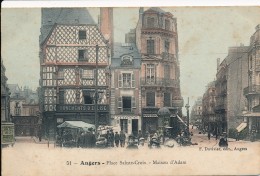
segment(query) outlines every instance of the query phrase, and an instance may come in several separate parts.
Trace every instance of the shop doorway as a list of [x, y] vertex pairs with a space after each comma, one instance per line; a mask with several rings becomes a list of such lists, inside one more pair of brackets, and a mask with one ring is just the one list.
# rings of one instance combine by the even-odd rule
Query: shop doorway
[[127, 134], [128, 132], [128, 120], [126, 119], [120, 119], [120, 125], [121, 131], [122, 131]]
[[132, 132], [136, 137], [138, 133], [138, 119], [132, 119]]

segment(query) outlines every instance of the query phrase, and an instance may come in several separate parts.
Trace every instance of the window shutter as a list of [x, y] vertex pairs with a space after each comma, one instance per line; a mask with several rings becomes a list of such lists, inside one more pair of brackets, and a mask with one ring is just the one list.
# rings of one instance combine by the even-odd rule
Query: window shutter
[[118, 87], [121, 88], [122, 86], [122, 74], [120, 74], [122, 73], [118, 74]]
[[122, 108], [122, 97], [118, 97], [118, 108]]
[[132, 108], [136, 108], [136, 106], [135, 97], [132, 97]]
[[132, 74], [132, 88], [136, 87], [135, 86], [135, 77], [134, 76], [136, 75]]
[[156, 77], [157, 74], [156, 65], [154, 65], [154, 81], [156, 84], [157, 80], [157, 75]]

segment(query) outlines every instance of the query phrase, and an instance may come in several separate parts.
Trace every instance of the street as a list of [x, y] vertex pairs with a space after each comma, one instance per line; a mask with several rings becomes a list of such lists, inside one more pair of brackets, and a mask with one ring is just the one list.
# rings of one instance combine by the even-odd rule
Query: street
[[[149, 173], [149, 170], [154, 170], [154, 175], [159, 174], [173, 172], [176, 174], [188, 174], [191, 170], [195, 174], [201, 175], [206, 173], [209, 174], [224, 174], [228, 171], [234, 174], [260, 173], [259, 163], [260, 159], [259, 152], [260, 142], [238, 141], [229, 139], [229, 145], [227, 150], [218, 147], [218, 141], [213, 137], [209, 141], [206, 134], [198, 134], [198, 130], [191, 129], [194, 135], [192, 137], [192, 143], [198, 143], [198, 145], [193, 145], [189, 146], [168, 148], [164, 147], [160, 149], [149, 149], [129, 150], [125, 148], [93, 149], [86, 149], [76, 148], [72, 149], [66, 148], [55, 148], [53, 143], [49, 143], [43, 139], [40, 143], [36, 138], [28, 137], [16, 137], [16, 144], [12, 147], [7, 147], [2, 149], [2, 158], [5, 162], [2, 163], [2, 175], [16, 175], [14, 176], [25, 175], [27, 176], [32, 175], [60, 175], [60, 173], [66, 173], [63, 175], [71, 175], [71, 173], [76, 173], [73, 175], [83, 175], [87, 173], [105, 174], [108, 170], [112, 176], [120, 174], [129, 175], [133, 175], [139, 173], [134, 168], [130, 173], [125, 173], [126, 166], [123, 164], [132, 161], [143, 162], [147, 164], [143, 166], [143, 174]], [[101, 163], [101, 166], [82, 166], [82, 162], [85, 163], [92, 162]], [[182, 164], [169, 165], [173, 161], [177, 163], [184, 163], [192, 170], [183, 169]], [[240, 167], [247, 163], [253, 167]], [[168, 163], [168, 165], [154, 164], [155, 163]], [[130, 170], [133, 166], [127, 165]], [[118, 172], [111, 172], [111, 166], [113, 170]], [[202, 163], [206, 167], [201, 167]]]

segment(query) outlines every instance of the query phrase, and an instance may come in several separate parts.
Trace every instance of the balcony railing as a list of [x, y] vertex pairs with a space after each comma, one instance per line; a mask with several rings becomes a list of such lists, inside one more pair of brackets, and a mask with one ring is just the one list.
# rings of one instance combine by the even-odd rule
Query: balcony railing
[[168, 52], [163, 52], [161, 56], [163, 58], [161, 59], [168, 60], [176, 60], [176, 58], [174, 54], [166, 53]]
[[260, 85], [251, 85], [253, 86], [249, 86], [245, 88], [244, 89], [244, 95], [255, 94], [260, 94]]
[[172, 79], [158, 78], [154, 79], [146, 78], [141, 78], [141, 85], [154, 86], [164, 86], [175, 87], [179, 84], [178, 83], [177, 81]]
[[120, 113], [125, 114], [132, 114], [133, 112], [131, 108], [122, 108], [122, 112]]

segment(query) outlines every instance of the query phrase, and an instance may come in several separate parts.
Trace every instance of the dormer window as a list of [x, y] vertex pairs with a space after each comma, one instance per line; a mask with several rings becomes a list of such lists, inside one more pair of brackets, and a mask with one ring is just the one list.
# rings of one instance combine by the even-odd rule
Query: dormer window
[[133, 64], [133, 60], [132, 56], [126, 55], [122, 57], [121, 62], [121, 66], [132, 66]]

